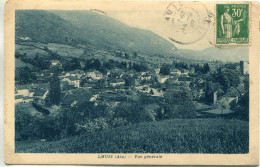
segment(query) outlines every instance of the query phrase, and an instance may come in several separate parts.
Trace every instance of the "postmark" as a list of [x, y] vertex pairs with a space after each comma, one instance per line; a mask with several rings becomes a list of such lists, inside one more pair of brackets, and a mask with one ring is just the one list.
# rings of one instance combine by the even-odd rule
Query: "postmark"
[[215, 41], [216, 45], [239, 45], [237, 46], [245, 45], [249, 45], [250, 43], [250, 21], [249, 16], [250, 12], [249, 8], [249, 4], [216, 4], [216, 19], [215, 34], [216, 36]]
[[174, 42], [181, 44], [191, 44], [196, 42], [202, 39], [205, 35], [208, 30], [208, 28], [212, 21], [209, 13], [206, 7], [202, 4], [198, 2], [187, 3], [179, 2], [172, 2], [166, 9], [164, 13], [164, 18], [170, 25], [171, 23], [171, 33], [168, 38]]

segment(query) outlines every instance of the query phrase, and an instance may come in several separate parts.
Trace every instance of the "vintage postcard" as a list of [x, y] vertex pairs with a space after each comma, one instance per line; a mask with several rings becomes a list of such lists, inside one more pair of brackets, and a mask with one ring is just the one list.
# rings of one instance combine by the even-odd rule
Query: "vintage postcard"
[[213, 1], [209, 2], [173, 1], [113, 1], [101, 0], [97, 1], [87, 0], [78, 1], [72, 0], [7, 0], [5, 7], [5, 163], [10, 164], [78, 164], [101, 165], [257, 165], [259, 158], [259, 9], [259, 2]]

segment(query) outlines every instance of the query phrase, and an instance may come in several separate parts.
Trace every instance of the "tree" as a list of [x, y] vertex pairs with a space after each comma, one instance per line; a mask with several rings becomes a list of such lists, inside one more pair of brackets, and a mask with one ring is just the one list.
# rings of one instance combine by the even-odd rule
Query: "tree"
[[133, 63], [133, 69], [137, 71], [138, 72], [142, 71], [141, 70], [141, 68], [139, 64], [135, 63]]
[[58, 77], [58, 75], [59, 74], [55, 73], [51, 76], [50, 83], [50, 103], [54, 105], [59, 105], [60, 103], [61, 94], [60, 81]]
[[148, 70], [148, 66], [147, 63], [142, 62], [140, 65], [140, 71], [147, 71]]
[[169, 75], [170, 73], [171, 65], [169, 64], [163, 64], [161, 68], [160, 69], [160, 74], [165, 75]]
[[199, 74], [203, 73], [203, 69], [204, 71], [203, 67], [198, 64], [196, 64], [195, 67], [195, 72]]
[[15, 105], [15, 139], [18, 140], [24, 140], [30, 137], [31, 132], [28, 127], [32, 122], [34, 118], [33, 117], [31, 114], [30, 110], [29, 109], [28, 110], [29, 106], [19, 103]]
[[100, 59], [91, 59], [87, 61], [85, 65], [85, 70], [84, 68], [85, 71], [89, 69], [93, 69], [100, 70], [101, 66], [101, 64], [99, 60]]
[[135, 79], [134, 78], [130, 76], [126, 76], [125, 81], [125, 86], [129, 86], [130, 87], [135, 85]]
[[32, 60], [29, 60], [32, 65], [42, 70], [45, 70], [49, 68], [51, 63], [50, 62], [49, 60], [45, 60], [47, 59], [42, 56], [44, 55], [41, 55], [37, 52], [35, 56]]
[[109, 69], [113, 69], [115, 66], [115, 61], [113, 59], [109, 59], [108, 61], [103, 63], [103, 68]]
[[138, 57], [138, 53], [137, 52], [133, 52], [133, 55], [135, 58]]
[[191, 100], [191, 94], [189, 90], [185, 89], [182, 89], [178, 90], [170, 90], [166, 92], [165, 97], [166, 106], [165, 109], [165, 117], [168, 118], [194, 118], [196, 115], [196, 109], [194, 104]]
[[31, 69], [27, 67], [24, 67], [17, 69], [15, 77], [15, 80], [20, 82], [20, 84], [26, 84], [30, 83], [34, 80], [36, 80], [36, 76], [32, 73]]
[[240, 98], [238, 102], [238, 107], [237, 105], [235, 109], [234, 109], [237, 113], [237, 115], [240, 119], [247, 120], [248, 122], [249, 118], [249, 92], [248, 92]]
[[125, 58], [128, 59], [130, 58], [128, 57], [130, 57], [128, 53], [125, 53]]
[[80, 61], [76, 58], [74, 58], [70, 61], [66, 61], [63, 63], [63, 67], [65, 71], [72, 71], [78, 69], [82, 68], [81, 67]]
[[128, 66], [129, 70], [130, 70], [134, 69], [133, 68], [132, 62], [130, 60], [129, 64], [129, 68]]
[[206, 74], [210, 71], [210, 68], [207, 62], [205, 65], [204, 63], [203, 69], [203, 73]]
[[216, 81], [218, 81], [222, 87], [224, 91], [228, 90], [231, 86], [236, 87], [240, 82], [239, 73], [235, 70], [224, 68], [220, 68], [219, 67], [218, 72], [216, 76]]
[[115, 109], [115, 117], [118, 118], [122, 118], [127, 120], [127, 122], [134, 123], [144, 122], [149, 121], [154, 121], [155, 119], [154, 111], [152, 111], [145, 109], [143, 104], [139, 102], [130, 102], [126, 103], [120, 103]]

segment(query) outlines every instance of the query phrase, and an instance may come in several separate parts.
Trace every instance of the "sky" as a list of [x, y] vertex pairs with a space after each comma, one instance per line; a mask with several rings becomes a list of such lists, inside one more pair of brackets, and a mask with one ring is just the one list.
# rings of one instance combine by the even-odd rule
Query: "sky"
[[[214, 14], [214, 5], [203, 2], [191, 4], [192, 2], [183, 5], [175, 4], [172, 5], [168, 2], [159, 1], [161, 2], [152, 2], [144, 4], [142, 3], [128, 3], [127, 5], [119, 4], [118, 8], [103, 8], [98, 8], [98, 10], [105, 12], [108, 16], [120, 21], [132, 27], [134, 27], [149, 30], [168, 40], [174, 44], [177, 48], [182, 49], [202, 50], [212, 46], [214, 38], [214, 34], [213, 17], [211, 19], [210, 17], [211, 23], [205, 25], [200, 22], [204, 19], [200, 19], [209, 13]], [[183, 32], [178, 31], [178, 26], [181, 26], [177, 23], [173, 24], [171, 22], [167, 22], [164, 14], [167, 9], [169, 9], [173, 12], [178, 13], [173, 16], [177, 19], [177, 15], [182, 11], [186, 12], [186, 16], [191, 13], [194, 17], [193, 18], [199, 27], [202, 26], [201, 28], [202, 32], [192, 32], [195, 28], [189, 27], [190, 33], [186, 34]], [[179, 40], [176, 43], [169, 39], [168, 37]], [[192, 42], [189, 44], [180, 44], [179, 42]], [[187, 22], [182, 21], [181, 25]], [[194, 42], [197, 38], [199, 41]], [[188, 26], [190, 22], [187, 21]]]

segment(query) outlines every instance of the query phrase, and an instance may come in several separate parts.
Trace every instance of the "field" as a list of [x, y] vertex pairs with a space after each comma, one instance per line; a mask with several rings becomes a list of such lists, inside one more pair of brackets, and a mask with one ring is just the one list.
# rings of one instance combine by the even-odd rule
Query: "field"
[[15, 68], [22, 68], [25, 67], [32, 68], [34, 67], [30, 64], [28, 63], [26, 63], [16, 58], [15, 59]]
[[98, 132], [56, 141], [42, 142], [38, 141], [20, 142], [16, 141], [16, 152], [19, 153], [94, 153], [230, 153], [248, 153], [249, 148], [248, 129], [248, 122], [239, 120], [225, 119], [219, 118], [217, 119], [185, 119], [187, 120], [178, 119], [154, 122], [135, 124], [123, 127]]

